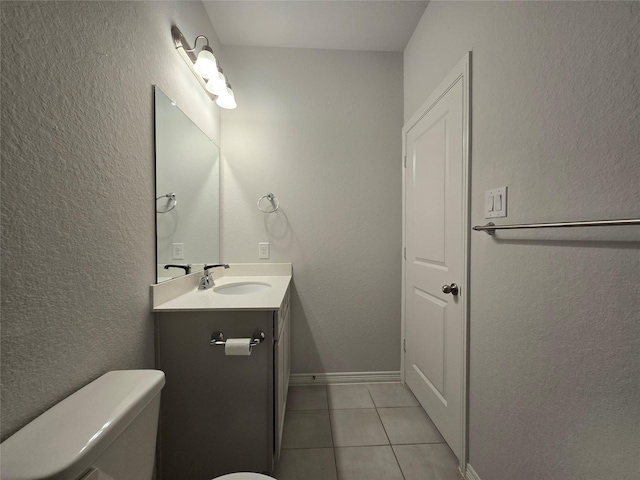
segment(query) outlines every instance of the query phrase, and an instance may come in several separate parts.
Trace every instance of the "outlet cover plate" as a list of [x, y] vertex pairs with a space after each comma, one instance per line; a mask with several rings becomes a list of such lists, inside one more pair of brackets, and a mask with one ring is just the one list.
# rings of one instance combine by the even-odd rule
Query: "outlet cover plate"
[[172, 256], [174, 260], [180, 260], [184, 259], [184, 243], [173, 243], [172, 246]]

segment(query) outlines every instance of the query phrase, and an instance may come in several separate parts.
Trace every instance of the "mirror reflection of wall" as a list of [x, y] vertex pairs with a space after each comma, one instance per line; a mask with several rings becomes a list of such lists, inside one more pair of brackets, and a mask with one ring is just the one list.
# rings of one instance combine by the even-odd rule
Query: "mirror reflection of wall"
[[193, 271], [202, 270], [204, 263], [219, 263], [219, 147], [155, 85], [156, 198], [156, 239], [157, 283], [185, 274], [185, 270], [174, 268], [165, 269], [165, 265], [191, 265]]

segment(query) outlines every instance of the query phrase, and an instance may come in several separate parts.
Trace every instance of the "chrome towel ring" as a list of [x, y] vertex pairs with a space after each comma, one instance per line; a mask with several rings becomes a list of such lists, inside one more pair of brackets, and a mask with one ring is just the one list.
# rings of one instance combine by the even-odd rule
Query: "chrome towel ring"
[[[279, 202], [277, 198], [273, 193], [269, 193], [259, 198], [258, 202], [257, 200], [257, 205], [258, 209], [264, 213], [270, 214], [276, 212], [279, 208]], [[261, 203], [263, 199], [267, 199], [271, 204], [274, 208], [270, 210], [266, 210], [261, 207]]]
[[156, 213], [166, 213], [174, 209], [177, 204], [176, 194], [172, 192], [173, 193], [168, 193], [164, 195], [162, 195], [156, 198], [156, 201], [163, 198], [167, 198], [169, 199], [167, 203], [170, 205], [166, 210], [158, 210], [157, 206], [156, 208]]

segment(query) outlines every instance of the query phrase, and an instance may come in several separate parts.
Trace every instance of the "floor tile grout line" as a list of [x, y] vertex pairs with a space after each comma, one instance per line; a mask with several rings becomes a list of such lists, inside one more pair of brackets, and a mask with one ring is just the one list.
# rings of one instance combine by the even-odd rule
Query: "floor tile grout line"
[[352, 407], [350, 408], [338, 408], [330, 409], [331, 411], [335, 411], [354, 410], [373, 410], [376, 408], [374, 407]]
[[369, 409], [376, 408], [375, 403], [372, 398], [367, 386], [369, 384], [363, 383], [356, 384], [351, 384], [331, 385], [327, 385], [327, 387], [334, 386], [364, 386], [366, 390], [369, 395], [371, 402], [373, 406], [360, 406], [350, 407], [332, 408], [331, 404], [329, 392], [329, 388], [327, 388], [327, 398], [328, 402], [329, 410], [341, 410], [364, 409]]
[[378, 447], [391, 446], [391, 444], [389, 443], [383, 443], [385, 444], [379, 443], [375, 443], [371, 444], [345, 445], [336, 446], [333, 448], [347, 448], [366, 447]]
[[379, 408], [388, 409], [415, 408], [419, 408], [425, 410], [419, 405], [409, 405], [405, 406], [393, 406], [365, 407], [361, 406], [355, 407], [333, 408], [329, 408], [317, 409], [318, 408], [311, 409], [287, 409], [288, 412], [312, 412], [332, 410], [352, 410], [359, 409], [364, 410], [381, 409]]
[[302, 409], [298, 410], [294, 409], [288, 409], [288, 412], [319, 412], [323, 411], [325, 412], [329, 410], [327, 409]]
[[446, 442], [427, 442], [422, 441], [422, 442], [401, 443], [394, 443], [390, 445], [396, 446], [415, 445], [446, 445]]
[[375, 408], [395, 409], [404, 408], [423, 408], [419, 405], [395, 405], [393, 406], [376, 406]]
[[281, 448], [281, 450], [285, 450], [289, 451], [294, 450], [311, 450], [326, 449], [349, 448], [367, 447], [384, 446], [404, 446], [427, 445], [446, 445], [446, 442], [415, 442], [413, 443], [389, 443], [381, 444], [381, 443], [362, 445], [352, 445], [330, 446], [321, 447], [317, 446], [307, 447], [295, 447]]
[[335, 448], [333, 446], [327, 447], [320, 447], [315, 446], [311, 447], [304, 447], [284, 448], [280, 449], [289, 451], [296, 450], [312, 450], [327, 449], [331, 449]]
[[375, 401], [367, 385], [367, 390], [375, 407], [376, 413], [379, 419], [389, 443], [389, 446], [395, 459], [397, 464], [403, 480], [407, 480], [401, 466], [394, 449], [393, 450], [393, 445], [390, 438], [383, 421], [379, 413], [378, 408], [375, 404]]
[[376, 444], [372, 445], [350, 445], [352, 446], [347, 445], [343, 446], [335, 447], [335, 449], [348, 449], [363, 448], [380, 447], [393, 446], [390, 444]]
[[331, 410], [329, 407], [329, 392], [327, 387], [325, 384], [325, 392], [327, 399], [327, 403], [329, 419], [329, 423], [332, 441], [332, 447], [336, 477], [336, 480], [340, 480], [340, 475], [339, 475], [337, 458], [336, 453], [336, 449], [334, 437], [333, 432]]
[[[424, 410], [420, 405], [407, 405], [405, 406], [383, 406], [365, 407], [361, 406], [355, 407], [331, 408], [328, 410], [345, 410], [364, 409], [368, 409], [370, 410], [375, 408], [376, 409], [382, 408], [387, 409], [413, 408], [420, 408]], [[296, 411], [312, 411], [310, 410], [293, 410]]]
[[398, 459], [395, 451], [393, 447], [393, 443], [391, 443], [391, 439], [390, 439], [388, 434], [386, 428], [383, 423], [377, 408], [376, 407], [376, 412], [378, 416], [389, 441], [389, 445], [393, 454], [399, 469], [404, 480], [406, 480], [406, 478], [401, 465]]
[[329, 410], [327, 409], [315, 409], [311, 410], [286, 410], [289, 412], [325, 412]]

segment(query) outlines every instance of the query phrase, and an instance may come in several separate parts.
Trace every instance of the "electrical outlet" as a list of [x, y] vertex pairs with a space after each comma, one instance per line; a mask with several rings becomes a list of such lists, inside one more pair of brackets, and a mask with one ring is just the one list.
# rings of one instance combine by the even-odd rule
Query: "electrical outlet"
[[184, 259], [184, 244], [182, 243], [173, 243], [173, 259], [176, 260], [180, 260]]
[[259, 259], [269, 259], [270, 257], [270, 246], [269, 242], [259, 242]]

